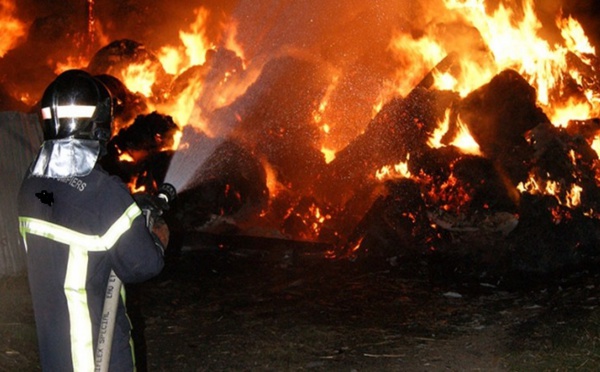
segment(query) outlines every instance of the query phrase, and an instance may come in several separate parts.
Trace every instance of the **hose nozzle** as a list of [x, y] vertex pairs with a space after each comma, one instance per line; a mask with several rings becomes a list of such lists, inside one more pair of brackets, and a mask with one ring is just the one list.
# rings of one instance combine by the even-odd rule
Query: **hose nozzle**
[[166, 201], [167, 204], [171, 203], [176, 197], [177, 196], [177, 192], [174, 186], [168, 183], [164, 183], [159, 187], [157, 196], [162, 199]]

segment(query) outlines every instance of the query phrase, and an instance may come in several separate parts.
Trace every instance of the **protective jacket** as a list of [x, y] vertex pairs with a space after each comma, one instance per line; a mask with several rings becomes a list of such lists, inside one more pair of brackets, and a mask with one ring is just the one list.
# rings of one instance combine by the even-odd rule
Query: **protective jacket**
[[[62, 178], [48, 178], [33, 174], [33, 166], [23, 181], [19, 195], [19, 215], [20, 229], [27, 253], [28, 275], [37, 329], [41, 366], [44, 371], [94, 371], [94, 351], [96, 346], [107, 282], [112, 269], [124, 284], [144, 281], [158, 274], [162, 269], [164, 263], [161, 249], [146, 226], [141, 210], [132, 198], [125, 185], [117, 178], [109, 175], [96, 165], [88, 175]], [[110, 371], [133, 371], [135, 364], [130, 334], [131, 326], [126, 313], [122, 296], [118, 309], [111, 354]]]

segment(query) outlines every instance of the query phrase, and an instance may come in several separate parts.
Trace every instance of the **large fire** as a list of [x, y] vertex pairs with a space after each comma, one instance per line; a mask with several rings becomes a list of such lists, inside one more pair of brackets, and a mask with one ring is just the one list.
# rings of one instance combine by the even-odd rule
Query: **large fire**
[[[308, 240], [346, 240], [351, 253], [357, 250], [364, 238], [339, 231], [344, 223], [355, 225], [360, 218], [354, 217], [345, 203], [353, 202], [357, 211], [365, 212], [373, 198], [372, 194], [363, 201], [352, 201], [356, 194], [344, 179], [327, 179], [293, 164], [287, 168], [273, 159], [276, 154], [296, 159], [287, 152], [304, 148], [288, 149], [295, 136], [304, 137], [315, 154], [298, 156], [303, 160], [312, 159], [324, 169], [330, 166], [341, 172], [349, 146], [378, 131], [377, 126], [399, 113], [385, 112], [387, 103], [417, 96], [422, 89], [453, 94], [455, 101], [465, 99], [506, 70], [516, 71], [535, 91], [535, 102], [557, 130], [567, 130], [577, 123], [586, 123], [600, 115], [600, 87], [597, 83], [597, 53], [581, 23], [557, 7], [552, 25], [540, 19], [533, 0], [488, 4], [483, 0], [441, 0], [429, 2], [436, 15], [422, 21], [418, 30], [399, 23], [389, 31], [389, 37], [380, 53], [388, 58], [382, 62], [341, 37], [334, 28], [321, 46], [307, 38], [297, 45], [283, 45], [272, 53], [265, 53], [268, 33], [274, 40], [279, 36], [275, 22], [281, 14], [264, 6], [264, 17], [253, 32], [240, 33], [241, 22], [247, 21], [234, 12], [224, 22], [221, 14], [204, 7], [196, 7], [178, 27], [178, 38], [149, 49], [138, 45], [134, 57], [119, 56], [124, 64], [113, 64], [105, 71], [120, 80], [131, 94], [139, 96], [146, 106], [136, 114], [156, 112], [172, 117], [180, 131], [156, 151], [173, 153], [191, 151], [195, 137], [226, 140], [233, 138], [248, 146], [246, 155], [257, 157], [267, 190], [267, 203], [259, 206], [255, 223], [277, 220], [286, 221], [280, 230], [290, 238]], [[464, 171], [471, 166], [487, 168], [473, 159], [490, 157], [490, 147], [481, 143], [482, 133], [472, 133], [468, 118], [461, 117], [453, 106], [445, 109], [432, 129], [425, 118], [407, 118], [411, 123], [425, 134], [423, 141], [431, 151], [454, 153], [448, 160], [448, 169], [440, 174], [414, 165], [424, 157], [424, 148], [414, 145], [422, 139], [408, 139], [405, 147], [392, 156], [373, 154], [381, 163], [369, 164], [369, 154], [362, 154], [366, 171], [361, 186], [376, 184], [375, 189], [392, 180], [409, 180], [419, 186], [421, 196], [429, 209], [456, 214], [468, 213], [466, 206], [477, 202], [472, 192], [482, 185], [465, 181]], [[517, 183], [501, 171], [496, 181], [506, 189], [507, 199], [517, 201], [522, 194], [555, 197], [558, 210], [581, 208], [586, 187], [578, 167], [582, 161], [577, 149], [570, 148], [569, 155], [573, 172], [569, 181], [531, 165], [527, 178]], [[290, 75], [290, 85], [278, 94], [256, 86], [260, 82], [285, 85], [285, 78], [280, 83], [277, 67], [272, 68], [273, 78], [260, 80], [270, 62], [285, 54], [317, 66], [314, 72]], [[10, 0], [3, 0], [0, 12], [0, 27], [5, 35], [0, 46], [0, 58], [23, 41], [26, 23], [15, 16], [16, 5]], [[88, 14], [88, 41], [99, 49], [106, 47], [115, 28], [90, 10]], [[56, 73], [69, 68], [87, 68], [95, 61], [81, 49], [81, 53], [52, 59]], [[251, 97], [266, 97], [299, 106], [285, 114], [252, 111], [252, 105], [277, 111], [280, 106], [258, 106]], [[600, 131], [594, 129], [586, 144], [595, 151], [592, 167], [597, 173], [593, 186], [600, 187], [600, 173], [597, 155], [600, 150]], [[266, 129], [267, 134], [252, 126], [253, 121], [305, 121], [306, 128], [295, 131], [297, 123]], [[129, 164], [141, 163], [149, 154], [125, 148], [118, 148], [119, 161]], [[226, 178], [223, 199], [236, 205], [243, 204], [243, 196]], [[284, 144], [285, 149], [269, 149], [261, 139], [264, 134]], [[339, 181], [339, 192], [320, 194], [332, 186], [317, 187], [318, 182], [327, 183]], [[294, 92], [293, 82], [315, 95], [303, 102], [304, 96]], [[132, 191], [140, 191], [139, 181], [146, 174], [135, 174], [130, 183]], [[376, 83], [361, 81], [361, 75], [373, 72], [378, 75]], [[540, 132], [525, 139], [530, 146], [540, 145]], [[340, 15], [340, 22], [361, 19], [350, 13]], [[357, 4], [357, 13], [373, 11], [370, 6]], [[568, 213], [555, 213], [557, 223], [565, 219]], [[406, 212], [403, 216], [414, 223], [416, 214]], [[592, 208], [586, 208], [585, 215], [597, 217]], [[482, 209], [493, 210], [488, 202], [482, 202]], [[220, 207], [216, 215], [226, 214], [227, 208]], [[420, 18], [430, 17], [422, 6]], [[326, 26], [315, 19], [315, 28]], [[262, 46], [250, 45], [250, 37]], [[389, 14], [399, 10], [390, 6]], [[343, 49], [337, 55], [335, 45]]]
[[14, 48], [22, 40], [26, 33], [24, 21], [23, 22], [16, 17], [16, 5], [8, 0], [2, 0], [0, 3], [0, 30], [3, 36], [0, 42], [0, 57], [4, 56], [6, 52]]

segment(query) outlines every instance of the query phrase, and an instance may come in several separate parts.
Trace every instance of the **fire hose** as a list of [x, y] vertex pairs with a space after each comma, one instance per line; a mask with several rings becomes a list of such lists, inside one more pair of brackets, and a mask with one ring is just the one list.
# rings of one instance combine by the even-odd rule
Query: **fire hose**
[[[95, 356], [95, 372], [107, 372], [109, 368], [113, 338], [117, 312], [122, 283], [116, 274], [111, 270], [107, 285], [99, 330], [98, 341]], [[158, 190], [157, 197], [165, 202], [167, 206], [176, 196], [176, 189], [171, 184], [165, 183]], [[142, 207], [142, 212], [145, 217], [147, 227], [151, 232], [153, 225], [153, 214], [161, 215], [162, 210], [157, 211], [156, 208], [152, 208]]]

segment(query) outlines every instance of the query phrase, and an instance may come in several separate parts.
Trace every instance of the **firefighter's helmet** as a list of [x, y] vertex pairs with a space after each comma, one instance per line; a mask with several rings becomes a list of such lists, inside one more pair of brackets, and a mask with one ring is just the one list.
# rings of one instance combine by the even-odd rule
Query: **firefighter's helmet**
[[113, 112], [111, 95], [105, 85], [86, 71], [75, 69], [63, 72], [46, 88], [41, 101], [41, 108], [43, 123], [44, 140], [64, 139], [69, 138], [99, 140], [104, 146], [110, 138]]

